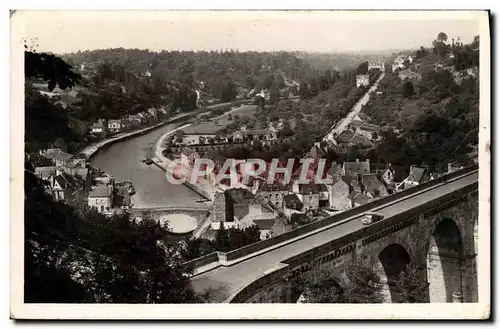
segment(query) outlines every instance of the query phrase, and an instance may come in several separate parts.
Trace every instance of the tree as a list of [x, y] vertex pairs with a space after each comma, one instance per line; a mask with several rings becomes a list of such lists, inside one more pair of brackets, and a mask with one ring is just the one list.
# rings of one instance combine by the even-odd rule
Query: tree
[[[72, 67], [59, 57], [52, 54], [42, 53], [37, 53], [34, 51], [25, 51], [25, 78], [40, 78], [48, 82], [48, 88], [51, 92], [57, 85], [61, 89], [71, 88], [81, 81], [81, 75], [72, 71]], [[28, 49], [28, 48], [25, 44], [25, 48]]]
[[411, 81], [406, 81], [403, 85], [403, 97], [408, 98], [410, 98], [415, 94], [413, 84]]
[[303, 280], [303, 290], [304, 288], [303, 296], [306, 303], [344, 303], [344, 291], [339, 281], [340, 281], [334, 274], [331, 268], [326, 267], [322, 267], [318, 270], [316, 270], [311, 273], [306, 274]]
[[356, 74], [367, 74], [368, 72], [369, 65], [368, 61], [365, 61], [358, 66], [356, 70]]
[[437, 40], [440, 42], [446, 42], [448, 38], [447, 34], [443, 32], [440, 32], [437, 37]]
[[230, 239], [229, 234], [226, 228], [225, 227], [224, 223], [221, 219], [220, 223], [220, 227], [216, 234], [215, 241], [215, 247], [217, 251], [219, 251], [226, 252], [230, 250]]
[[402, 303], [424, 303], [428, 302], [428, 288], [429, 284], [424, 279], [424, 268], [413, 264], [408, 264], [404, 271], [401, 272], [396, 282], [396, 287], [400, 297]]
[[380, 303], [383, 301], [382, 290], [382, 286], [380, 283], [380, 278], [370, 266], [360, 263], [353, 263], [348, 266], [346, 270], [346, 278], [345, 282], [342, 286], [344, 287], [344, 303]]
[[305, 81], [301, 81], [299, 88], [299, 95], [301, 100], [304, 100], [309, 98], [310, 96], [310, 91], [308, 83]]
[[310, 83], [310, 96], [317, 96], [319, 91], [318, 90], [318, 83], [316, 79], [312, 79]]

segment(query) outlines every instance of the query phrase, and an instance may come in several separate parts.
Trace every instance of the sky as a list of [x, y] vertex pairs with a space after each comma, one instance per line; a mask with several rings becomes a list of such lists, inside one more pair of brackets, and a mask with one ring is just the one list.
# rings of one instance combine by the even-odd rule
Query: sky
[[[47, 51], [61, 53], [117, 47], [147, 49], [155, 51], [168, 50], [211, 50], [230, 49], [264, 51], [291, 50], [327, 52], [334, 51], [367, 51], [393, 49], [405, 49], [431, 45], [439, 32], [446, 32], [450, 40], [459, 36], [464, 43], [472, 41], [473, 37], [479, 34], [479, 17], [477, 12], [440, 12], [436, 11], [418, 12], [384, 12], [354, 11], [348, 12], [332, 11], [315, 12], [297, 11], [293, 12], [221, 11], [190, 12], [169, 11], [22, 11], [14, 14], [11, 24], [11, 29], [18, 29], [16, 35], [26, 38], [37, 38], [38, 51]], [[21, 38], [13, 40], [22, 43]]]

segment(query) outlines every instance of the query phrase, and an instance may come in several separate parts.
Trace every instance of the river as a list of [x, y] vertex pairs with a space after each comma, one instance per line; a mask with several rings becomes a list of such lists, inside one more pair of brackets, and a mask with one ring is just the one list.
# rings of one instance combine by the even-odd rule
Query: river
[[166, 179], [164, 171], [153, 165], [149, 166], [141, 162], [146, 156], [150, 145], [158, 138], [164, 134], [186, 123], [181, 122], [168, 124], [143, 135], [117, 142], [98, 152], [90, 160], [93, 166], [101, 169], [113, 176], [119, 181], [127, 180], [131, 180], [136, 190], [136, 194], [132, 196], [132, 204], [136, 207], [141, 208], [173, 206], [197, 206], [196, 201], [202, 197], [184, 185], [171, 185]]

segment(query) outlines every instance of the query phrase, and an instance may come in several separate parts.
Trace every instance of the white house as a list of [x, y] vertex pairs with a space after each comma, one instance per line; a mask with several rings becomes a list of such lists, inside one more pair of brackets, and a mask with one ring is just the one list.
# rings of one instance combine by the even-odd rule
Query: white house
[[361, 86], [368, 86], [369, 84], [369, 75], [364, 74], [362, 75], [356, 75], [356, 87], [359, 88]]
[[111, 211], [113, 204], [113, 185], [107, 185], [105, 186], [98, 186], [89, 193], [88, 200], [88, 205], [96, 210], [101, 213]]
[[319, 208], [319, 186], [313, 183], [307, 184], [299, 184], [296, 180], [292, 186], [292, 192], [295, 193], [303, 205], [303, 211], [314, 210]]
[[100, 134], [105, 132], [105, 124], [103, 120], [99, 119], [98, 121], [91, 126], [91, 133], [96, 133]]
[[109, 131], [114, 132], [112, 133], [117, 133], [121, 131], [123, 127], [122, 121], [119, 119], [117, 120], [109, 120], [108, 123], [108, 127]]

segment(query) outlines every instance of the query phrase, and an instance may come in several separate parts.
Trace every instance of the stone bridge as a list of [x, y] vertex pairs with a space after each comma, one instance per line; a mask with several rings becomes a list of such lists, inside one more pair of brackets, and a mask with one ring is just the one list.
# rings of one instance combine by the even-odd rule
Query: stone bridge
[[[360, 261], [370, 264], [381, 277], [387, 302], [398, 302], [398, 295], [394, 283], [400, 272], [410, 263], [427, 267], [424, 279], [429, 283], [428, 298], [429, 302], [478, 302], [476, 264], [478, 212], [478, 169], [476, 165], [393, 195], [380, 199], [320, 221], [314, 222], [281, 235], [226, 253], [213, 253], [189, 262], [197, 270], [192, 279], [193, 287], [200, 292], [210, 289], [213, 302], [246, 303], [295, 303], [302, 292], [297, 290], [293, 283], [299, 274], [313, 270], [321, 266], [328, 266], [339, 279], [345, 274], [346, 265], [354, 261]], [[367, 211], [376, 211], [384, 214], [384, 219], [369, 226], [362, 225], [360, 219]]]

